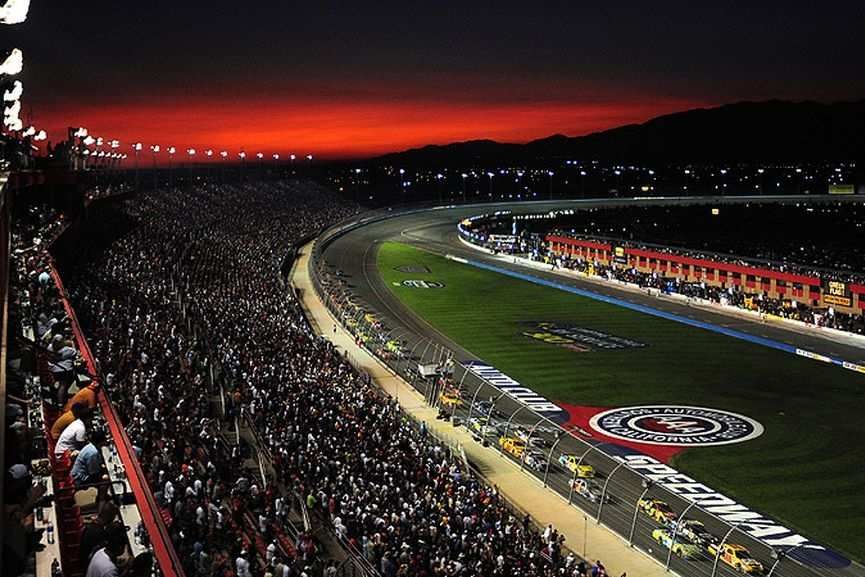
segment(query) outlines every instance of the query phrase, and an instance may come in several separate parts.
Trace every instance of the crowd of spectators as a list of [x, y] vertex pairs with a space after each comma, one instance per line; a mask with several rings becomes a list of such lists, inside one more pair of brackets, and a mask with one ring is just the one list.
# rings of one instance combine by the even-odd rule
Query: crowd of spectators
[[[324, 522], [342, 542], [383, 575], [600, 575], [604, 566], [589, 567], [561, 549], [563, 538], [552, 527], [538, 532], [527, 519], [512, 512], [497, 490], [467, 472], [445, 447], [409, 419], [394, 402], [348, 364], [326, 339], [314, 336], [294, 295], [280, 276], [284, 258], [292, 244], [355, 211], [327, 191], [309, 183], [271, 182], [230, 186], [203, 184], [191, 189], [149, 193], [125, 202], [125, 210], [140, 223], [67, 281], [106, 378], [106, 386], [140, 452], [143, 467], [159, 503], [166, 510], [176, 548], [190, 574], [275, 575], [285, 577], [312, 573], [309, 561], [316, 553], [313, 540], [302, 537], [294, 544], [295, 563], [280, 558], [279, 532], [295, 496], [300, 496], [312, 518]], [[243, 455], [218, 440], [213, 407], [217, 384], [225, 390], [226, 416], [246, 415], [273, 467], [275, 480], [265, 489], [242, 466]], [[251, 514], [259, 527], [250, 543], [238, 542], [232, 530]], [[266, 542], [263, 556], [255, 540]], [[323, 574], [334, 574], [333, 564]]]
[[[556, 229], [573, 236], [609, 240], [628, 246], [637, 246], [746, 265], [754, 265], [794, 273], [853, 282], [865, 282], [865, 203], [846, 201], [824, 202], [752, 203], [712, 205], [705, 204], [601, 207], [582, 210], [550, 220], [521, 220], [521, 228], [541, 234]], [[501, 224], [509, 229], [510, 221]]]
[[[18, 575], [33, 570], [33, 554], [42, 547], [42, 530], [36, 530], [34, 522], [35, 508], [46, 504], [46, 488], [34, 482], [34, 477], [49, 474], [46, 466], [33, 467], [38, 455], [34, 448], [34, 439], [39, 436], [38, 406], [34, 400], [39, 398], [41, 391], [35, 390], [22, 358], [26, 353], [16, 335], [22, 335], [24, 326], [33, 326], [37, 317], [41, 320], [38, 331], [53, 343], [54, 335], [64, 340], [68, 326], [63, 312], [54, 307], [50, 292], [51, 282], [45, 270], [45, 249], [49, 240], [62, 228], [62, 218], [44, 207], [34, 206], [22, 215], [11, 239], [10, 247], [13, 253], [9, 269], [9, 327], [10, 343], [7, 362], [5, 423], [4, 520], [4, 571], [11, 575]], [[47, 396], [57, 399], [49, 390]], [[52, 321], [48, 328], [48, 316]]]
[[721, 305], [755, 311], [762, 314], [798, 321], [812, 325], [865, 335], [865, 318], [861, 315], [855, 315], [836, 310], [832, 307], [819, 308], [794, 300], [771, 297], [766, 292], [756, 293], [748, 292], [737, 286], [720, 287], [708, 284], [704, 281], [689, 281], [652, 272], [639, 271], [635, 268], [614, 263], [606, 264], [598, 261], [564, 255], [555, 256], [548, 253], [547, 249], [541, 245], [534, 247], [531, 257], [537, 260], [543, 259], [558, 268], [573, 270], [635, 285], [667, 294], [677, 294]]
[[[107, 495], [106, 474], [100, 452], [107, 438], [97, 410], [96, 395], [98, 387], [86, 370], [58, 289], [51, 275], [48, 248], [64, 228], [65, 220], [60, 214], [44, 206], [34, 204], [16, 216], [11, 242], [9, 327], [10, 351], [7, 378], [5, 463], [8, 467], [4, 493], [6, 519], [4, 545], [4, 573], [14, 575], [35, 573], [35, 553], [46, 548], [45, 531], [49, 545], [60, 539], [60, 554], [65, 560], [80, 559], [81, 567], [66, 567], [73, 574], [76, 570], [87, 571], [87, 575], [116, 575], [122, 565], [128, 568], [130, 577], [150, 575], [152, 558], [148, 552], [133, 559], [129, 553], [126, 530], [118, 520], [118, 509]], [[81, 534], [74, 537], [64, 529], [74, 526], [79, 508], [71, 506], [73, 491], [95, 489], [98, 512], [93, 522], [83, 526]], [[49, 524], [37, 530], [33, 519], [41, 520], [46, 507], [55, 513], [44, 513]], [[54, 493], [47, 493], [47, 477], [53, 477]], [[51, 564], [51, 575], [59, 574], [59, 565]], [[72, 482], [67, 486], [63, 485], [64, 478]]]

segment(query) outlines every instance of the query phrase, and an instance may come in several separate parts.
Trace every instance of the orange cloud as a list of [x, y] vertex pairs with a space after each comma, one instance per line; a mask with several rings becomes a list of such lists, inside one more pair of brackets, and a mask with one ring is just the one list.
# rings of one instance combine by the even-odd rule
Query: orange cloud
[[62, 140], [67, 126], [86, 126], [92, 134], [119, 139], [125, 146], [136, 140], [148, 144], [172, 145], [181, 150], [191, 147], [198, 149], [231, 150], [233, 155], [242, 148], [250, 154], [257, 152], [304, 155], [310, 152], [323, 158], [359, 158], [429, 144], [483, 138], [512, 142], [522, 142], [556, 133], [579, 135], [624, 124], [644, 121], [654, 116], [688, 108], [699, 103], [676, 101], [625, 102], [615, 103], [522, 102], [485, 104], [474, 102], [455, 103], [436, 100], [377, 101], [373, 100], [341, 101], [266, 100], [262, 99], [239, 104], [217, 100], [211, 102], [141, 103], [94, 107], [83, 107], [41, 115], [39, 124], [48, 128], [51, 140]]

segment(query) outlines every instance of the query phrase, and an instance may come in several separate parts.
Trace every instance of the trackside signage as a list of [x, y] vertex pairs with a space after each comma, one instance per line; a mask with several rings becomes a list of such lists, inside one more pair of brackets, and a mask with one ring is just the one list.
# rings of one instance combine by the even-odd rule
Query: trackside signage
[[613, 456], [613, 457], [653, 482], [732, 525], [737, 526], [738, 530], [777, 549], [788, 550], [795, 547], [798, 551], [791, 556], [801, 561], [836, 568], [849, 565], [850, 561], [837, 553], [811, 541], [790, 529], [740, 504], [692, 478], [649, 456], [640, 454]]
[[551, 412], [557, 416], [568, 415], [562, 408], [516, 381], [496, 368], [477, 360], [471, 360], [464, 363], [471, 372], [487, 381], [502, 391], [517, 399], [531, 409], [549, 417]]

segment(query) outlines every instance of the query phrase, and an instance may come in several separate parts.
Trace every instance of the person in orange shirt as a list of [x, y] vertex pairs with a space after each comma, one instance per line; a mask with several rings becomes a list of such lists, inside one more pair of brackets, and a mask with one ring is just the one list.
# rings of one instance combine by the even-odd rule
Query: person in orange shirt
[[88, 408], [93, 409], [96, 405], [96, 396], [100, 385], [96, 382], [92, 382], [84, 388], [80, 390], [68, 401], [64, 407], [64, 412], [70, 411], [72, 406], [77, 403], [85, 404]]
[[56, 441], [65, 429], [69, 425], [78, 418], [75, 414], [81, 414], [85, 413], [88, 407], [83, 403], [74, 403], [71, 408], [57, 418], [51, 428], [50, 435]]

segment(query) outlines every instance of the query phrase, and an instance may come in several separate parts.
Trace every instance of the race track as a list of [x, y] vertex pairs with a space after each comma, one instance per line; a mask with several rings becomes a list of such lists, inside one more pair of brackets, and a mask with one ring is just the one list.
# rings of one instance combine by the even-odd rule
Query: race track
[[[471, 352], [451, 341], [405, 307], [392, 293], [379, 276], [376, 259], [378, 244], [394, 240], [442, 255], [452, 255], [486, 263], [643, 305], [674, 314], [726, 327], [752, 335], [771, 339], [823, 354], [857, 362], [865, 361], [865, 349], [791, 331], [781, 326], [764, 324], [626, 290], [609, 285], [534, 269], [527, 269], [468, 247], [457, 238], [456, 225], [463, 218], [496, 210], [510, 210], [516, 213], [574, 207], [572, 203], [524, 203], [511, 205], [490, 205], [439, 209], [398, 216], [364, 225], [339, 236], [324, 246], [323, 257], [329, 272], [340, 271], [341, 278], [363, 309], [375, 312], [392, 338], [403, 340], [415, 359], [431, 361], [442, 358], [444, 349], [451, 351], [459, 362], [479, 358]], [[536, 471], [525, 470], [536, 477], [536, 481], [527, 478], [526, 482], [542, 482], [601, 522], [627, 538], [633, 525], [633, 544], [654, 556], [661, 564], [668, 562], [668, 550], [653, 541], [651, 535], [659, 525], [642, 513], [635, 516], [635, 505], [641, 495], [656, 496], [668, 502], [681, 514], [688, 504], [645, 483], [643, 479], [632, 470], [590, 448], [584, 440], [556, 429], [554, 423], [540, 420], [536, 414], [521, 409], [520, 404], [509, 396], [496, 400], [495, 406], [508, 420], [508, 427], [521, 426], [531, 431], [531, 437], [541, 438], [550, 464]], [[602, 503], [582, 498], [570, 489], [574, 476], [556, 463], [558, 454], [579, 454], [598, 471], [598, 484], [610, 498]], [[829, 556], [816, 567], [812, 556], [807, 566], [796, 561], [804, 553], [804, 546], [778, 565], [773, 574], [797, 577], [812, 575], [863, 575], [862, 567], [856, 564], [841, 567]], [[669, 559], [670, 568], [681, 575], [711, 576], [715, 570], [712, 556], [704, 554], [697, 560]], [[768, 570], [775, 560], [766, 545], [736, 530], [728, 541], [746, 545]], [[694, 509], [687, 517], [699, 519], [713, 535], [724, 536], [730, 527], [717, 518]], [[738, 573], [722, 562], [717, 564], [716, 574], [732, 577]], [[476, 400], [488, 400], [488, 391], [484, 390]], [[583, 203], [579, 206], [598, 206], [607, 202]], [[467, 419], [464, 407], [455, 414]], [[494, 440], [490, 446], [499, 449]]]

